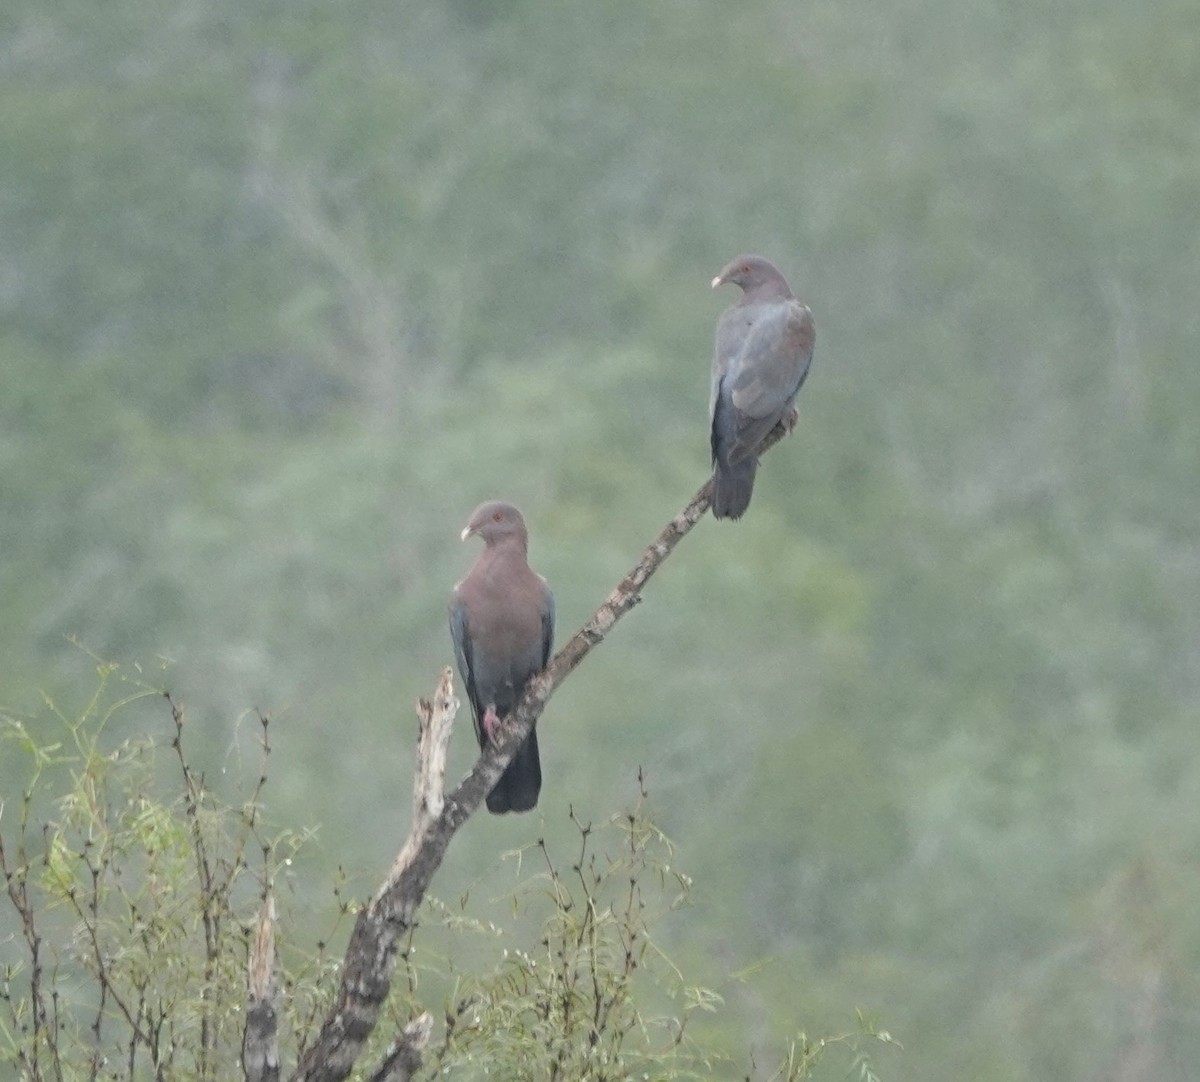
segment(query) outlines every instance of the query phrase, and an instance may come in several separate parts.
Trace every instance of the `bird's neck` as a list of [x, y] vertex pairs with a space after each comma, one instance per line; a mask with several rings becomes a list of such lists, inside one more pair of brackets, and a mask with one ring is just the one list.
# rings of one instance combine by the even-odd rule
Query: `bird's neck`
[[790, 299], [794, 296], [785, 282], [766, 281], [745, 292], [740, 303], [745, 306], [767, 302], [780, 301]]
[[492, 560], [499, 561], [517, 558], [524, 562], [527, 557], [527, 538], [514, 535], [497, 540], [488, 545], [486, 550]]

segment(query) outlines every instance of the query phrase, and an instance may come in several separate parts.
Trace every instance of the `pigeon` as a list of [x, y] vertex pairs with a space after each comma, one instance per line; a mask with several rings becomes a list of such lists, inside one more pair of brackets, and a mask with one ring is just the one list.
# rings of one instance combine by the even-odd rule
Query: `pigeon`
[[[458, 667], [471, 706], [481, 750], [496, 739], [498, 725], [513, 711], [530, 678], [545, 668], [551, 656], [554, 626], [554, 597], [545, 580], [531, 569], [527, 561], [528, 534], [524, 520], [516, 506], [494, 500], [477, 507], [461, 534], [462, 541], [478, 534], [485, 546], [467, 575], [455, 586], [449, 607], [450, 629]], [[491, 813], [526, 812], [536, 806], [541, 785], [541, 772], [536, 732], [532, 730], [485, 800]]]
[[766, 435], [782, 420], [791, 431], [798, 419], [793, 402], [810, 369], [816, 331], [810, 310], [796, 299], [781, 272], [769, 261], [756, 255], [742, 255], [730, 262], [712, 282], [712, 288], [729, 283], [742, 287], [743, 296], [720, 316], [716, 332], [710, 403], [713, 478], [712, 511], [716, 519], [738, 519], [745, 513], [751, 498], [758, 462], [758, 449]]

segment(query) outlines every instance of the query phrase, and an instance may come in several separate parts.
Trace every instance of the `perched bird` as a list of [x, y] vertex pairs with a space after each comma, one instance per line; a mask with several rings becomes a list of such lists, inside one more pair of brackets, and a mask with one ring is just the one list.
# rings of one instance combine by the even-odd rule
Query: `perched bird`
[[730, 262], [712, 282], [713, 289], [728, 282], [742, 287], [743, 296], [720, 316], [716, 332], [710, 403], [713, 480], [712, 510], [715, 518], [739, 519], [750, 503], [758, 462], [757, 450], [762, 441], [781, 419], [792, 429], [797, 421], [794, 400], [808, 372], [814, 348], [815, 328], [810, 310], [796, 299], [781, 272], [769, 261], [756, 255], [743, 255]]
[[[497, 726], [513, 710], [530, 678], [545, 668], [551, 658], [554, 626], [554, 598], [545, 580], [531, 569], [527, 561], [528, 532], [520, 511], [511, 504], [495, 501], [478, 506], [461, 535], [463, 541], [475, 534], [482, 538], [485, 546], [467, 575], [455, 586], [449, 607], [450, 627], [458, 667], [472, 709], [476, 732], [482, 749], [495, 739]], [[536, 805], [541, 785], [541, 772], [536, 731], [531, 732], [485, 800], [490, 813], [530, 811]]]

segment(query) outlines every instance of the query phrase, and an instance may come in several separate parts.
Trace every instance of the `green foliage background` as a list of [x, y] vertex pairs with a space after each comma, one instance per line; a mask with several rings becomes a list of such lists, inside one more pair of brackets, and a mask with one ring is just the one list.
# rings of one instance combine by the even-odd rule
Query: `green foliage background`
[[[1200, 29], [1183, 0], [1036, 4], [706, 1], [401, 5], [240, 2], [13, 2], [5, 19], [0, 140], [0, 705], [38, 725], [41, 697], [86, 696], [88, 655], [158, 663], [195, 720], [214, 771], [253, 737], [252, 705], [275, 717], [271, 814], [299, 829], [319, 824], [320, 851], [295, 887], [320, 905], [322, 880], [340, 862], [368, 881], [390, 861], [407, 817], [412, 704], [450, 658], [444, 597], [472, 558], [454, 539], [478, 500], [507, 495], [531, 520], [533, 562], [555, 585], [562, 635], [575, 629], [705, 475], [707, 377], [716, 269], [741, 249], [773, 257], [817, 315], [819, 344], [796, 435], [767, 459], [749, 518], [737, 527], [705, 523], [676, 554], [639, 608], [553, 701], [542, 726], [547, 784], [539, 817], [472, 823], [436, 888], [500, 905], [507, 874], [495, 854], [620, 805], [643, 764], [660, 819], [698, 885], [672, 951], [734, 1007], [724, 1038], [741, 1047], [794, 1024], [834, 1026], [858, 1005], [881, 1016], [907, 1049], [888, 1063], [889, 1079], [1190, 1078], [1197, 1055], [1200, 664], [1200, 307]], [[15, 794], [20, 764], [6, 758], [0, 788]], [[728, 976], [762, 963], [752, 991]], [[464, 730], [454, 768], [473, 755]]]

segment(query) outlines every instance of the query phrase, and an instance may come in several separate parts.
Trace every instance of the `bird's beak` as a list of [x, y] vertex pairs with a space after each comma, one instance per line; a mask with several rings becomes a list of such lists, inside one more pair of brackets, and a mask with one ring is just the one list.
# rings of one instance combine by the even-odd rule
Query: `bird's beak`
[[474, 530], [472, 526], [469, 525], [463, 529], [460, 535], [460, 540], [464, 542], [473, 534]]
[[711, 288], [715, 289], [724, 283], [724, 278], [719, 275], [713, 278], [711, 284]]

